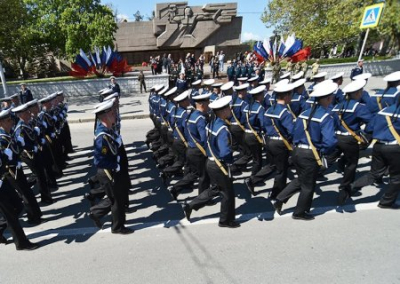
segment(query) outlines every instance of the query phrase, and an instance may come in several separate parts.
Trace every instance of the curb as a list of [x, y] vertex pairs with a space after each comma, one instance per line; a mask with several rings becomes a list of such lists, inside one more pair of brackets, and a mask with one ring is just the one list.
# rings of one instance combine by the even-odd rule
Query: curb
[[[121, 120], [139, 119], [142, 119], [149, 118], [149, 114], [141, 114], [137, 115], [127, 115], [121, 116]], [[69, 124], [74, 123], [81, 123], [94, 122], [95, 120], [94, 116], [93, 118], [74, 119], [68, 119], [68, 122]]]

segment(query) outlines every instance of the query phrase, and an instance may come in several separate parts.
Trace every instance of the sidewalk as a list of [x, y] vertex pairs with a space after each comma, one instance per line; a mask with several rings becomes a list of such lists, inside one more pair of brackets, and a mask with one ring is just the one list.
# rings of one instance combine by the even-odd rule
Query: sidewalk
[[[120, 112], [122, 120], [131, 119], [141, 119], [149, 117], [149, 108], [148, 99], [149, 93], [132, 93], [130, 94], [122, 94], [120, 100]], [[94, 121], [95, 116], [92, 112], [95, 105], [99, 103], [97, 94], [96, 96], [92, 96], [76, 97], [77, 96], [68, 97], [67, 101], [69, 105], [68, 118], [69, 123], [78, 123]], [[375, 92], [376, 89], [385, 88], [387, 83], [382, 80], [384, 76], [379, 76], [375, 77], [371, 77], [365, 89], [371, 94]], [[343, 82], [342, 88], [351, 81], [347, 77]], [[306, 83], [307, 87], [310, 83]], [[226, 82], [226, 79], [222, 80]]]

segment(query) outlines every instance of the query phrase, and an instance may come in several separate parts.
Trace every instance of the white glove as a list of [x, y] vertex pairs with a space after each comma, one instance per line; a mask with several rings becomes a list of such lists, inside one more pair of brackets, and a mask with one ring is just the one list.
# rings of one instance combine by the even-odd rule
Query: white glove
[[55, 138], [56, 134], [55, 136], [55, 133], [51, 133], [51, 137], [54, 138]]
[[52, 117], [54, 121], [57, 121], [57, 117], [55, 115]]
[[42, 124], [47, 130], [47, 123], [43, 121]]
[[8, 160], [11, 161], [13, 156], [13, 151], [12, 153], [11, 149], [7, 148], [4, 150], [4, 153], [7, 157], [8, 155]]
[[4, 181], [0, 180], [0, 189], [2, 186], [3, 182]]
[[18, 162], [17, 167], [16, 165], [17, 169], [20, 169], [22, 167], [22, 163], [20, 162]]
[[44, 138], [41, 138], [41, 143], [43, 146], [46, 142]]
[[21, 145], [24, 146], [25, 146], [25, 142], [23, 137], [19, 136], [17, 138], [18, 143], [19, 141]]
[[120, 161], [120, 156], [118, 154], [117, 159], [118, 164]]
[[118, 163], [116, 170], [114, 171], [119, 172], [120, 170], [120, 165]]
[[38, 149], [37, 146], [34, 146], [33, 151], [35, 153], [37, 153]]
[[40, 134], [40, 128], [36, 126], [35, 125], [34, 129], [39, 137]]

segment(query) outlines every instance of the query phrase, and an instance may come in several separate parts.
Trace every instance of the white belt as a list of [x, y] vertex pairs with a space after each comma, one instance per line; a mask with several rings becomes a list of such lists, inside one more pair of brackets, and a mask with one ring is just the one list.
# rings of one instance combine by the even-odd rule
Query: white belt
[[[249, 129], [245, 129], [245, 132], [248, 133], [253, 133], [253, 131]], [[260, 135], [260, 133], [256, 131], [255, 132]]]
[[215, 159], [213, 157], [209, 157], [207, 158], [211, 161], [214, 161], [215, 163]]
[[348, 132], [335, 131], [337, 132], [334, 132], [338, 135], [346, 136], [350, 136], [352, 135]]
[[240, 125], [236, 122], [231, 122], [231, 125]]
[[297, 144], [296, 147], [299, 148], [306, 149], [310, 149], [312, 148], [308, 145], [304, 144]]
[[378, 143], [386, 145], [396, 145], [399, 143], [395, 140], [393, 141], [388, 142], [384, 141], [379, 141]]
[[282, 138], [278, 136], [270, 136], [267, 138], [274, 140], [282, 140]]

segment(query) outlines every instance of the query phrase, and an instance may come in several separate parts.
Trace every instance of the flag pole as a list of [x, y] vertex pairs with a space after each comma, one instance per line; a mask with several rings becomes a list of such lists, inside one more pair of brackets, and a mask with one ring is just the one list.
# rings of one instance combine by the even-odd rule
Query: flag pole
[[359, 62], [362, 58], [362, 54], [363, 54], [366, 43], [368, 36], [369, 32], [369, 28], [368, 28], [365, 35], [362, 47], [360, 53], [358, 60]]

